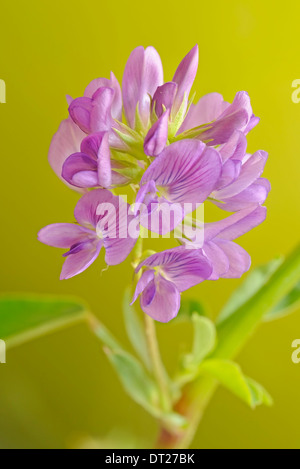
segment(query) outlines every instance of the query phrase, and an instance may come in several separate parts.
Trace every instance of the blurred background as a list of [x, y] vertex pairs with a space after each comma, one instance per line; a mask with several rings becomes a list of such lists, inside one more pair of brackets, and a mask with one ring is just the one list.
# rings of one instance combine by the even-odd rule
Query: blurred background
[[[47, 3], [32, 0], [1, 3], [0, 53], [0, 78], [6, 81], [8, 103], [0, 105], [1, 166], [1, 268], [0, 287], [2, 292], [33, 292], [77, 295], [87, 301], [94, 312], [115, 334], [126, 343], [121, 306], [123, 291], [132, 280], [130, 260], [101, 274], [103, 257], [79, 277], [63, 282], [58, 281], [62, 259], [59, 251], [38, 243], [35, 235], [42, 226], [56, 222], [71, 222], [78, 195], [69, 190], [53, 173], [47, 161], [49, 143], [61, 120], [67, 117], [66, 95], [81, 96], [86, 85], [97, 76], [108, 76], [112, 69], [120, 81], [126, 61], [132, 49], [139, 45], [156, 47], [162, 58], [166, 79], [170, 81], [180, 60], [198, 42], [200, 51], [200, 64], [195, 84], [196, 100], [206, 93], [217, 91], [230, 103], [238, 90], [246, 90], [250, 94], [254, 112], [262, 120], [249, 137], [249, 150], [264, 149], [270, 153], [265, 173], [272, 183], [272, 190], [267, 201], [268, 217], [264, 224], [238, 241], [251, 254], [254, 266], [264, 263], [278, 254], [287, 254], [299, 240], [300, 105], [292, 102], [292, 81], [300, 78], [299, 45], [299, 1], [287, 1], [282, 5], [269, 1], [189, 1], [114, 2], [53, 0]], [[97, 341], [84, 326], [77, 326], [9, 351], [6, 365], [0, 365], [0, 448], [68, 448], [83, 444], [110, 447], [112, 439], [127, 437], [130, 447], [150, 445], [157, 430], [154, 421], [124, 394]], [[291, 342], [300, 337], [300, 311], [290, 317], [262, 326], [237, 359], [246, 374], [261, 382], [274, 397], [275, 407], [251, 411], [225, 390], [218, 389], [193, 443], [192, 448], [300, 448], [299, 426], [300, 416], [299, 396], [300, 366], [291, 362]], [[222, 280], [206, 283], [189, 291], [186, 295], [202, 300], [214, 317], [241, 280]], [[157, 327], [163, 355], [169, 369], [173, 370], [179, 343], [189, 341], [191, 330], [170, 324]], [[212, 207], [206, 206], [206, 216], [210, 216]]]

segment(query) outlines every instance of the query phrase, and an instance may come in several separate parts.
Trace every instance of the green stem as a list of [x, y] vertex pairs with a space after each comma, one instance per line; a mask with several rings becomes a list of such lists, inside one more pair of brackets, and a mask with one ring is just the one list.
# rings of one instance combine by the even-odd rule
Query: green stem
[[[261, 288], [255, 295], [244, 304], [231, 316], [217, 326], [219, 342], [216, 348], [210, 358], [232, 359], [237, 354], [256, 328], [265, 314], [267, 314], [284, 296], [290, 292], [300, 279], [300, 244], [295, 250], [278, 269], [272, 276], [266, 285]], [[193, 440], [196, 431], [203, 414], [213, 395], [217, 387], [217, 382], [211, 378], [201, 377], [189, 384], [184, 388], [182, 396], [176, 406], [176, 410], [186, 417], [190, 424], [186, 430], [179, 432], [177, 431], [173, 433], [163, 428], [162, 429], [158, 443], [158, 447], [175, 448], [187, 448]]]
[[171, 410], [171, 401], [169, 393], [168, 379], [160, 354], [156, 333], [155, 324], [154, 320], [152, 318], [145, 314], [145, 329], [148, 348], [154, 377], [159, 389], [161, 402], [161, 406], [162, 410], [167, 412]]
[[[160, 394], [160, 400], [162, 411], [170, 411], [171, 407], [171, 402], [169, 394], [168, 379], [160, 354], [156, 333], [155, 324], [154, 320], [143, 312], [147, 345], [152, 368], [153, 376], [157, 384]], [[141, 260], [143, 251], [143, 240], [141, 236], [137, 242], [134, 252], [133, 267], [136, 268], [139, 264]], [[139, 279], [141, 274], [141, 270], [136, 277]]]
[[213, 358], [225, 358], [230, 359], [237, 355], [244, 344], [253, 333], [263, 317], [279, 303], [282, 298], [290, 292], [300, 279], [300, 244], [275, 272], [266, 284], [251, 298], [244, 304], [232, 315], [218, 325], [218, 345], [213, 354]]

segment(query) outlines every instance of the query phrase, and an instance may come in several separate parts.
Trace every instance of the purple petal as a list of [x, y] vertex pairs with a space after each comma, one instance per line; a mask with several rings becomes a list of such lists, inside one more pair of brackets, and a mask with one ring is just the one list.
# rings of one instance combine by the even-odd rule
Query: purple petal
[[211, 140], [208, 145], [214, 145], [226, 143], [228, 140], [236, 130], [244, 131], [252, 118], [253, 114], [248, 93], [243, 91], [237, 93], [231, 105], [227, 107], [223, 113], [218, 118], [218, 119], [209, 126], [208, 130], [202, 133], [199, 138], [204, 141]]
[[[224, 102], [222, 104], [220, 95], [216, 95], [212, 97], [207, 96], [201, 99], [196, 106], [191, 108], [179, 132], [207, 123], [207, 126], [200, 129], [198, 138], [210, 145], [217, 145], [226, 143], [236, 130], [245, 131], [253, 116], [249, 95], [245, 92], [238, 92], [235, 97], [231, 106]], [[207, 112], [207, 105], [210, 101], [214, 102], [215, 108], [211, 111]], [[222, 113], [217, 115], [218, 110], [224, 109]], [[211, 118], [205, 122], [205, 118]]]
[[84, 271], [95, 261], [99, 254], [102, 246], [102, 242], [100, 241], [97, 243], [85, 243], [82, 248], [77, 252], [68, 256], [65, 261], [62, 270], [60, 278], [61, 280], [68, 279], [77, 275]]
[[144, 151], [146, 155], [151, 156], [158, 156], [162, 152], [165, 147], [167, 143], [168, 136], [169, 112], [168, 109], [155, 123], [148, 132], [144, 142]]
[[221, 156], [223, 163], [224, 163], [229, 159], [239, 160], [243, 160], [246, 152], [247, 146], [247, 140], [244, 134], [239, 131], [235, 131], [232, 135], [228, 142], [221, 146], [218, 150]]
[[202, 96], [196, 105], [192, 104], [188, 113], [178, 133], [180, 133], [198, 126], [206, 124], [215, 120], [221, 115], [230, 104], [224, 101], [223, 96], [218, 93], [212, 93]]
[[264, 169], [268, 156], [267, 152], [261, 151], [257, 151], [244, 163], [241, 169], [239, 177], [231, 184], [225, 188], [218, 191], [212, 196], [218, 200], [222, 200], [227, 198], [232, 197], [238, 194], [248, 187], [256, 180], [260, 177]]
[[205, 236], [205, 242], [213, 240], [217, 237], [228, 240], [232, 240], [237, 238], [241, 236], [260, 224], [265, 220], [266, 216], [266, 208], [259, 205], [257, 205], [240, 211], [230, 216], [223, 220], [212, 223], [205, 224], [204, 230]]
[[141, 307], [145, 313], [157, 321], [165, 323], [173, 319], [178, 313], [180, 306], [180, 293], [173, 283], [158, 275], [156, 279], [149, 283], [148, 285], [141, 295]]
[[74, 214], [77, 221], [80, 224], [87, 227], [91, 227], [95, 228], [99, 220], [99, 216], [97, 214], [97, 209], [100, 204], [114, 204], [114, 197], [112, 193], [105, 189], [96, 189], [84, 195], [79, 201], [76, 206]]
[[174, 248], [152, 255], [138, 266], [137, 271], [144, 267], [151, 267], [149, 268], [159, 267], [167, 279], [174, 283], [180, 292], [184, 291], [200, 283], [211, 275], [212, 271], [212, 267], [207, 258], [203, 256], [199, 250], [190, 250], [182, 248]]
[[209, 280], [216, 280], [224, 276], [228, 272], [229, 268], [229, 261], [227, 256], [224, 252], [216, 243], [212, 242], [208, 242], [203, 246], [203, 251], [212, 264], [213, 270]]
[[98, 175], [99, 185], [105, 188], [110, 187], [112, 183], [111, 160], [109, 145], [109, 136], [108, 132], [104, 133], [104, 134], [99, 147], [98, 154]]
[[[62, 168], [65, 161], [70, 155], [76, 153], [80, 151], [80, 144], [86, 135], [82, 132], [76, 124], [69, 118], [69, 119], [62, 121], [57, 132], [53, 137], [49, 150], [48, 158], [51, 166], [54, 171], [61, 180], [66, 183], [66, 181], [62, 177]], [[69, 186], [73, 189], [78, 190], [78, 188], [71, 186]]]
[[117, 265], [123, 262], [128, 256], [131, 252], [135, 245], [137, 238], [126, 237], [128, 238], [104, 238], [104, 246], [106, 251], [105, 258], [107, 265]]
[[165, 110], [171, 110], [177, 90], [177, 84], [173, 82], [168, 82], [158, 87], [153, 97], [152, 109], [154, 106], [157, 117], [159, 117], [163, 114]]
[[252, 184], [240, 193], [232, 197], [224, 198], [222, 202], [211, 201], [216, 205], [222, 209], [231, 212], [242, 210], [248, 208], [254, 204], [263, 204], [265, 201], [271, 188], [270, 184], [268, 180], [264, 178], [259, 178]]
[[102, 140], [106, 132], [98, 132], [85, 137], [81, 144], [81, 152], [86, 154], [93, 158], [96, 161], [98, 158], [99, 147], [100, 147]]
[[206, 130], [200, 133], [198, 138], [211, 146], [223, 144], [229, 140], [235, 130], [238, 130], [242, 128], [246, 125], [248, 117], [247, 113], [244, 109], [240, 109], [235, 112], [221, 117], [211, 124], [208, 125]]
[[98, 186], [97, 164], [95, 160], [89, 156], [82, 153], [75, 153], [68, 158], [65, 162], [62, 169], [62, 178], [70, 184], [78, 187], [85, 188], [90, 188]]
[[108, 132], [99, 132], [85, 138], [81, 145], [82, 152], [70, 156], [63, 165], [62, 176], [69, 183], [79, 187], [89, 188], [101, 186], [106, 188], [110, 186], [112, 182], [111, 166], [109, 144], [108, 142], [109, 138]]
[[219, 190], [224, 188], [231, 184], [239, 177], [242, 165], [241, 161], [237, 160], [229, 159], [223, 164], [221, 176], [217, 184], [217, 189]]
[[235, 130], [240, 130], [244, 131], [248, 125], [249, 123], [253, 118], [253, 114], [249, 96], [247, 92], [243, 91], [236, 93], [235, 97], [231, 105], [227, 107], [227, 108], [220, 117], [220, 119], [223, 119], [230, 116], [231, 115], [238, 113], [243, 110], [246, 113], [247, 117], [246, 122], [243, 126]]
[[71, 103], [69, 107], [69, 112], [70, 116], [75, 124], [86, 134], [90, 132], [90, 115], [92, 108], [92, 101], [90, 98], [81, 97], [74, 99]]
[[247, 252], [240, 246], [230, 241], [226, 241], [219, 239], [215, 241], [217, 245], [221, 248], [227, 257], [229, 262], [229, 268], [227, 272], [222, 276], [225, 278], [239, 278], [247, 271], [248, 271], [251, 265], [251, 258]]
[[[99, 204], [97, 214], [99, 217], [97, 225], [97, 231], [99, 230], [103, 238], [104, 247], [106, 251], [105, 260], [108, 265], [116, 265], [124, 261], [128, 256], [132, 250], [136, 242], [139, 235], [139, 226], [136, 222], [137, 228], [132, 232], [130, 229], [131, 222], [135, 221], [135, 216], [129, 213], [130, 206], [119, 196], [113, 196], [109, 203]], [[103, 214], [105, 216], [99, 216]]]
[[161, 60], [158, 53], [153, 47], [149, 47], [145, 50], [140, 46], [133, 50], [126, 64], [123, 79], [122, 85], [123, 101], [125, 113], [128, 122], [131, 127], [134, 128], [135, 122], [135, 116], [137, 104], [139, 103], [139, 111], [144, 124], [147, 125], [150, 112], [150, 100], [149, 93], [152, 97], [155, 91], [163, 82], [163, 72]]
[[95, 236], [95, 233], [84, 228], [74, 224], [64, 223], [60, 223], [47, 226], [40, 230], [38, 234], [38, 240], [43, 243], [58, 248], [69, 249], [71, 246], [84, 240]]
[[143, 292], [149, 283], [153, 280], [155, 275], [153, 270], [147, 270], [143, 272], [143, 273], [137, 284], [132, 302], [131, 304], [133, 304], [141, 293]]
[[143, 302], [143, 307], [148, 307], [152, 302], [155, 296], [157, 288], [155, 280], [153, 279], [152, 281], [147, 284], [142, 294], [141, 301], [142, 304]]
[[253, 114], [250, 119], [246, 127], [243, 132], [244, 132], [245, 136], [248, 133], [259, 123], [260, 119], [261, 118], [257, 117]]
[[98, 89], [93, 96], [92, 101], [92, 108], [90, 114], [90, 132], [92, 133], [106, 131], [110, 131], [112, 124], [112, 117], [111, 113], [112, 105], [114, 97], [114, 90], [111, 88], [107, 88], [103, 87]]
[[[177, 203], [171, 204], [163, 199], [152, 199], [147, 196], [144, 202], [147, 206], [140, 213], [140, 224], [144, 227], [152, 232], [157, 233], [161, 235], [165, 235], [173, 231], [182, 221], [185, 216], [185, 207], [181, 204]], [[196, 207], [190, 203], [188, 206], [187, 212], [193, 211]]]
[[73, 100], [69, 107], [69, 112], [72, 119], [82, 131], [88, 134], [98, 132], [110, 130], [112, 123], [111, 109], [115, 91], [111, 88], [104, 87], [100, 88], [94, 93], [92, 98], [82, 97]]
[[195, 45], [193, 49], [186, 55], [179, 65], [176, 71], [172, 81], [176, 83], [178, 87], [172, 111], [172, 114], [176, 115], [184, 99], [185, 99], [187, 105], [189, 94], [191, 89], [197, 73], [198, 65], [198, 45]]
[[84, 94], [85, 97], [92, 98], [95, 92], [100, 88], [110, 88], [114, 90], [114, 95], [111, 107], [111, 111], [112, 117], [120, 121], [121, 121], [122, 117], [122, 95], [120, 86], [118, 81], [113, 73], [111, 72], [110, 80], [103, 78], [99, 78], [92, 81], [87, 87]]
[[221, 170], [221, 162], [220, 157], [217, 151], [207, 147], [201, 142], [194, 140], [184, 140], [172, 144], [165, 149], [155, 160], [146, 171], [141, 181], [141, 186], [146, 183], [152, 180], [155, 182], [157, 188], [163, 188], [166, 201], [173, 203], [193, 203], [200, 204], [209, 196], [220, 176]]
[[70, 95], [66, 95], [66, 100], [69, 107], [71, 103], [72, 103], [73, 99]]

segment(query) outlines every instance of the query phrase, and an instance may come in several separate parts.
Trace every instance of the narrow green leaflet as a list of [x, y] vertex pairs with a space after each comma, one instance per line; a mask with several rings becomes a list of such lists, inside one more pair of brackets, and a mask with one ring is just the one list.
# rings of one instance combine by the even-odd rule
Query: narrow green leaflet
[[181, 386], [194, 380], [199, 373], [199, 366], [205, 357], [209, 355], [214, 350], [216, 343], [216, 329], [214, 323], [209, 319], [194, 313], [192, 316], [192, 321], [194, 328], [194, 339], [192, 352], [182, 357], [182, 368], [179, 372], [176, 378], [176, 382]]
[[200, 364], [203, 359], [214, 349], [216, 341], [216, 329], [214, 323], [209, 319], [205, 317], [201, 317], [194, 313], [192, 317], [192, 321], [194, 326], [194, 339], [192, 356], [195, 363]]
[[298, 309], [300, 309], [300, 281], [290, 293], [285, 296], [264, 318], [264, 321], [268, 322], [274, 320], [278, 319], [294, 312]]
[[272, 406], [273, 404], [273, 399], [263, 386], [252, 379], [247, 377], [246, 380], [252, 394], [252, 402], [254, 407], [261, 405]]
[[123, 309], [126, 331], [132, 345], [134, 349], [138, 355], [146, 366], [149, 371], [150, 367], [150, 361], [148, 352], [147, 347], [147, 343], [145, 334], [145, 330], [138, 314], [134, 307], [130, 305], [131, 299], [130, 292], [130, 288], [125, 291], [123, 302]]
[[201, 373], [207, 374], [215, 379], [226, 388], [252, 408], [262, 404], [271, 405], [272, 399], [262, 386], [250, 379], [244, 376], [240, 367], [233, 361], [212, 359], [203, 362], [199, 369]]
[[20, 345], [41, 336], [48, 334], [65, 327], [84, 321], [87, 316], [87, 309], [83, 302], [74, 298], [70, 298], [51, 296], [20, 294], [5, 294], [0, 296], [0, 338], [5, 341], [8, 348]]
[[217, 346], [213, 352], [211, 358], [224, 358], [231, 359], [235, 357], [246, 341], [251, 335], [267, 314], [291, 292], [300, 281], [300, 245], [298, 245], [290, 255], [279, 266], [264, 285], [252, 296], [244, 303], [239, 306], [235, 312], [220, 323], [217, 324], [218, 342]]
[[101, 323], [96, 320], [93, 315], [89, 315], [89, 324], [93, 332], [100, 340], [104, 346], [105, 346], [112, 350], [113, 352], [122, 351], [123, 349], [122, 347], [109, 330]]
[[[88, 321], [92, 330], [104, 346], [104, 351], [115, 370], [121, 382], [126, 393], [137, 403], [153, 416], [162, 421], [168, 426], [174, 426], [183, 427], [186, 423], [185, 419], [176, 413], [164, 413], [159, 406], [160, 400], [159, 392], [157, 386], [139, 361], [132, 355], [125, 350], [122, 345], [118, 342], [107, 328], [100, 323], [91, 315], [89, 315]], [[131, 325], [130, 334], [134, 334], [134, 331], [138, 331], [136, 322], [135, 326]], [[135, 343], [137, 347], [136, 337], [135, 337]]]
[[145, 408], [148, 412], [158, 418], [160, 412], [158, 407], [159, 397], [157, 389], [153, 381], [150, 379], [141, 365], [133, 356], [124, 351], [113, 351], [109, 349], [104, 349], [109, 359], [116, 371], [124, 389], [131, 398], [140, 405]]
[[235, 290], [227, 303], [222, 310], [217, 320], [217, 324], [221, 323], [234, 313], [234, 312], [251, 298], [261, 288], [267, 283], [271, 276], [283, 262], [283, 258], [276, 258], [264, 265], [256, 268], [246, 277], [246, 279], [237, 290]]

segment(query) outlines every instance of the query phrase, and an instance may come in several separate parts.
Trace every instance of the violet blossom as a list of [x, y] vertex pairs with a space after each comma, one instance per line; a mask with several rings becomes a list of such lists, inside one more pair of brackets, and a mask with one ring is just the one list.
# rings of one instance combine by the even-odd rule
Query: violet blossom
[[[142, 274], [137, 283], [133, 303], [140, 294], [140, 303], [144, 312], [160, 322], [168, 322], [177, 315], [180, 305], [180, 293], [206, 280], [216, 280], [220, 278], [239, 278], [250, 268], [251, 260], [249, 253], [232, 241], [264, 221], [266, 214], [266, 209], [258, 205], [250, 207], [220, 221], [206, 224], [202, 229], [204, 229], [204, 244], [199, 246], [192, 240], [181, 239], [184, 245], [155, 254], [140, 263], [136, 270], [137, 275], [142, 269]], [[187, 245], [191, 248], [186, 250]]]
[[[75, 99], [68, 97], [69, 117], [62, 122], [50, 145], [49, 161], [56, 174], [70, 187], [83, 195], [75, 209], [76, 224], [65, 223], [50, 225], [39, 232], [39, 240], [48, 245], [68, 249], [61, 276], [63, 280], [83, 272], [96, 260], [103, 246], [105, 250], [105, 260], [108, 265], [117, 265], [129, 255], [140, 233], [140, 226], [160, 235], [166, 235], [180, 227], [188, 215], [196, 231], [195, 235], [179, 238], [180, 246], [146, 257], [140, 253], [135, 266], [138, 279], [133, 301], [139, 296], [143, 311], [158, 321], [167, 322], [176, 316], [179, 310], [181, 293], [205, 280], [239, 277], [250, 268], [250, 255], [233, 241], [265, 220], [266, 210], [263, 206], [270, 189], [270, 184], [262, 175], [268, 154], [260, 149], [252, 154], [247, 152], [247, 135], [260, 121], [254, 114], [248, 94], [243, 91], [237, 92], [231, 105], [218, 93], [206, 94], [194, 105], [191, 91], [198, 69], [198, 46], [194, 46], [180, 63], [171, 81], [164, 81], [162, 62], [158, 53], [153, 47], [138, 47], [133, 50], [126, 64], [121, 86], [112, 72], [109, 79], [101, 78], [92, 81], [86, 88], [83, 96]], [[226, 212], [236, 212], [223, 220], [202, 224], [193, 219], [192, 212], [208, 200]], [[113, 192], [126, 184], [133, 190], [131, 207]], [[100, 210], [112, 205], [114, 215], [105, 216]], [[197, 236], [202, 229], [204, 236]]]
[[[133, 248], [136, 241], [135, 237], [129, 236], [128, 231], [128, 219], [130, 220], [134, 217], [129, 214], [129, 206], [119, 197], [115, 196], [110, 192], [104, 189], [98, 189], [85, 194], [79, 201], [75, 209], [74, 215], [78, 224], [68, 223], [59, 223], [50, 225], [44, 228], [39, 232], [38, 237], [39, 241], [50, 246], [70, 250], [63, 255], [66, 259], [61, 274], [61, 279], [67, 279], [79, 274], [88, 268], [96, 259], [99, 256], [102, 246], [105, 250], [105, 260], [108, 265], [116, 265], [124, 261]], [[116, 209], [111, 213], [111, 207]]]

